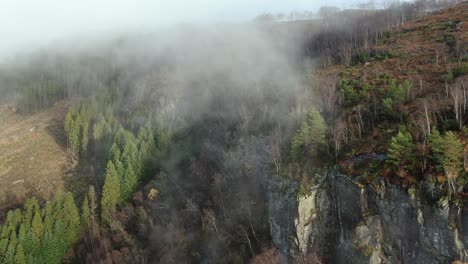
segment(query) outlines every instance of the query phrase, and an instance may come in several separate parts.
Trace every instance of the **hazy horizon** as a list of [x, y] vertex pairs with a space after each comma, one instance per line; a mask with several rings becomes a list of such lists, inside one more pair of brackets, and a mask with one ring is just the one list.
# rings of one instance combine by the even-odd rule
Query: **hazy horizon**
[[0, 32], [4, 40], [0, 43], [0, 59], [11, 58], [18, 54], [46, 47], [50, 44], [57, 42], [83, 38], [90, 39], [129, 33], [141, 33], [155, 31], [162, 27], [175, 24], [237, 23], [251, 21], [255, 16], [266, 13], [288, 13], [296, 11], [316, 11], [322, 6], [335, 6], [346, 8], [364, 2], [354, 0], [350, 1], [338, 0], [327, 1], [295, 0], [288, 1], [270, 0], [241, 0], [237, 1], [215, 0], [190, 1], [176, 0], [171, 1], [161, 0], [144, 0], [134, 1], [126, 0], [108, 1], [93, 1], [89, 0], [75, 1], [46, 0], [42, 1], [24, 0], [5, 1], [0, 11]]

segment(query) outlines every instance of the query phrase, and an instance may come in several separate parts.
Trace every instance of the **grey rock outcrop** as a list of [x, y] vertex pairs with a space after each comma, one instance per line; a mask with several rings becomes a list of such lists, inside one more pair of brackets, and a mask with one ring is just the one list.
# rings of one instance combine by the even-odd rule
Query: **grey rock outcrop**
[[326, 263], [432, 263], [450, 263], [455, 260], [468, 261], [468, 207], [458, 208], [443, 200], [436, 204], [431, 205], [413, 193], [398, 186], [390, 185], [378, 180], [366, 186], [354, 182], [350, 177], [340, 174], [335, 168], [316, 185], [310, 187], [306, 194], [298, 195], [299, 184], [285, 180], [271, 180], [268, 194], [269, 202], [269, 223], [273, 243], [285, 257], [283, 261], [293, 263], [305, 255], [319, 256]]

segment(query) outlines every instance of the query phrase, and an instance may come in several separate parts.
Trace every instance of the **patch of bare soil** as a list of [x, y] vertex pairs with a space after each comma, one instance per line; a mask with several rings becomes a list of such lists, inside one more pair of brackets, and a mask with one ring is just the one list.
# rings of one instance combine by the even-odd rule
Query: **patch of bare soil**
[[44, 199], [50, 198], [56, 190], [63, 189], [65, 183], [62, 176], [66, 170], [72, 168], [72, 164], [66, 154], [66, 141], [63, 129], [63, 121], [69, 105], [65, 102], [61, 102], [47, 110], [27, 117], [16, 114], [13, 107], [4, 105], [0, 107], [0, 210], [21, 204], [25, 198], [32, 196]]

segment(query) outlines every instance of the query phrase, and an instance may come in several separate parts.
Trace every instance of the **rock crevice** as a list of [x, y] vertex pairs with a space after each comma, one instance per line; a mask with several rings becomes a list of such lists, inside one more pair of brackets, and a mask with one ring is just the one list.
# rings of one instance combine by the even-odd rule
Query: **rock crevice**
[[319, 256], [327, 263], [450, 263], [455, 260], [468, 261], [468, 207], [458, 208], [442, 202], [435, 206], [428, 203], [400, 187], [377, 181], [373, 184], [364, 186], [356, 183], [348, 176], [340, 174], [337, 169], [332, 169], [318, 185], [310, 186], [306, 195], [298, 195], [298, 184], [285, 180], [272, 180], [268, 191], [269, 209], [269, 223], [273, 243], [290, 263], [305, 255]]

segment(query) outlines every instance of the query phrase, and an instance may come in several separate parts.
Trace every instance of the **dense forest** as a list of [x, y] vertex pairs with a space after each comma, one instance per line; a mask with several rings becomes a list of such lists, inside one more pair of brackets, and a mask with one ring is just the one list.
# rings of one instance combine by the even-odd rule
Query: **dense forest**
[[[63, 132], [67, 157], [82, 177], [73, 179], [85, 187], [60, 190], [50, 200], [26, 199], [24, 206], [0, 213], [0, 263], [287, 263], [334, 263], [330, 256], [324, 256], [317, 250], [300, 251], [299, 242], [289, 257], [279, 250], [273, 240], [271, 220], [271, 186], [283, 181], [294, 181], [296, 197], [307, 196], [322, 181], [326, 171], [337, 167], [360, 185], [373, 185], [378, 178], [422, 197], [431, 204], [446, 203], [463, 208], [468, 194], [467, 108], [468, 34], [462, 20], [468, 18], [466, 2], [417, 0], [413, 2], [389, 3], [384, 9], [365, 5], [353, 10], [323, 7], [317, 16], [295, 14], [301, 19], [283, 19], [287, 16], [265, 14], [244, 25], [176, 27], [169, 33], [145, 34], [112, 40], [98, 47], [82, 47], [65, 51], [46, 50], [0, 65], [0, 104], [12, 105], [16, 114], [24, 117], [33, 116], [63, 101], [70, 103], [63, 121]], [[423, 48], [410, 46], [417, 40]]]

